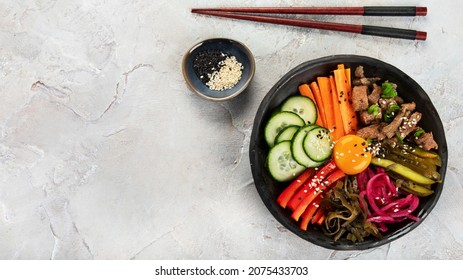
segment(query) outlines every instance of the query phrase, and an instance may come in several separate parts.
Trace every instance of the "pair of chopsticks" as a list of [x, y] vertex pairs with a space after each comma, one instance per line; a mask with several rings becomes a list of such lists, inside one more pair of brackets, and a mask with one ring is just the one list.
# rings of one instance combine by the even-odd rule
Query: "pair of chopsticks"
[[425, 16], [427, 13], [427, 7], [403, 6], [367, 6], [363, 7], [258, 7], [202, 8], [195, 8], [190, 11], [194, 13], [229, 18], [276, 24], [319, 29], [326, 30], [355, 33], [366, 35], [415, 40], [426, 40], [427, 32], [413, 30], [369, 25], [362, 25], [339, 23], [318, 21], [302, 19], [295, 19], [262, 15], [263, 14], [279, 14], [330, 15], [346, 15], [369, 16]]

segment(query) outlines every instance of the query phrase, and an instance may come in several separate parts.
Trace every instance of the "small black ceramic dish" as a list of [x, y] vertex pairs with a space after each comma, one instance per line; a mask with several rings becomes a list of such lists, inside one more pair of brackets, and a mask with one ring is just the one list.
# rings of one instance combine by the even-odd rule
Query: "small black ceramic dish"
[[[193, 46], [184, 56], [182, 63], [182, 71], [186, 82], [192, 90], [203, 98], [213, 101], [223, 101], [231, 99], [235, 97], [244, 91], [250, 83], [255, 73], [255, 63], [254, 58], [251, 52], [246, 46], [239, 42], [230, 39], [222, 38], [216, 38], [203, 41]], [[223, 90], [213, 90], [202, 81], [195, 70], [194, 63], [197, 56], [206, 52], [216, 52], [217, 50], [230, 57], [235, 57], [237, 62], [241, 63], [242, 67], [241, 73], [241, 77], [237, 83], [230, 88], [227, 88]]]
[[[251, 168], [256, 188], [265, 205], [274, 217], [285, 227], [300, 237], [312, 243], [328, 249], [341, 250], [363, 250], [384, 245], [405, 235], [418, 226], [429, 214], [436, 204], [441, 194], [447, 165], [447, 145], [443, 126], [438, 114], [429, 97], [426, 93], [415, 81], [402, 71], [391, 65], [382, 61], [368, 57], [351, 55], [335, 55], [306, 62], [298, 66], [282, 77], [270, 90], [261, 103], [256, 114], [249, 148]], [[280, 183], [273, 179], [266, 167], [266, 160], [269, 149], [264, 136], [264, 128], [272, 113], [287, 97], [298, 94], [298, 85], [315, 81], [317, 76], [328, 76], [332, 70], [336, 69], [338, 64], [344, 64], [346, 68], [354, 69], [360, 65], [364, 66], [366, 77], [380, 77], [384, 80], [388, 80], [397, 84], [401, 97], [407, 102], [415, 101], [417, 110], [423, 114], [419, 125], [427, 131], [431, 131], [436, 141], [439, 145], [438, 153], [442, 159], [442, 165], [439, 171], [442, 180], [434, 186], [434, 193], [429, 196], [420, 198], [420, 204], [414, 214], [421, 219], [417, 222], [408, 220], [395, 227], [390, 227], [382, 239], [369, 239], [356, 243], [346, 240], [334, 241], [323, 234], [319, 228], [309, 226], [308, 231], [303, 231], [299, 228], [299, 224], [292, 219], [290, 210], [281, 208], [277, 202], [278, 195], [291, 183]]]

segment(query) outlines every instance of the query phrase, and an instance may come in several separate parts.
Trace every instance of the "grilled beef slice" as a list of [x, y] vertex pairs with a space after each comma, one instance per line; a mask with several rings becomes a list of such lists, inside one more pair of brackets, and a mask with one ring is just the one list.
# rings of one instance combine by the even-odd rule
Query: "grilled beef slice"
[[434, 140], [432, 132], [427, 132], [429, 133], [423, 133], [421, 136], [417, 137], [414, 138], [415, 143], [419, 145], [421, 147], [426, 150], [437, 149], [438, 147], [438, 145], [436, 141]]
[[352, 92], [352, 104], [354, 111], [360, 111], [368, 109], [368, 96], [367, 98], [368, 92], [368, 87], [366, 86], [354, 86]]

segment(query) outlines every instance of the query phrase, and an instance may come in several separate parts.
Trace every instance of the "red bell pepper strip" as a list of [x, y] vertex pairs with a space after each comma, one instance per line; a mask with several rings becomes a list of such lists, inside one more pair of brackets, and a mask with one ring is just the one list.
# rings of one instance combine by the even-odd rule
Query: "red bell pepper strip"
[[286, 208], [287, 205], [289, 201], [294, 195], [297, 190], [311, 177], [314, 171], [314, 169], [307, 169], [296, 179], [281, 193], [277, 199], [277, 202], [281, 207]]
[[310, 179], [304, 183], [302, 187], [300, 187], [287, 204], [287, 207], [292, 210], [294, 211], [299, 204], [308, 193], [310, 190], [314, 188], [314, 186], [313, 179]]
[[302, 200], [294, 211], [291, 216], [294, 220], [298, 221], [300, 217], [304, 212], [311, 202], [318, 196], [328, 188], [332, 186], [335, 182], [342, 178], [346, 176], [344, 172], [341, 171], [343, 170], [337, 169], [327, 177], [327, 179], [310, 191], [309, 191], [307, 196]]
[[320, 209], [319, 212], [322, 212], [323, 216], [322, 214], [321, 216], [316, 223], [320, 226], [323, 224], [326, 218], [326, 216], [324, 212]]
[[322, 196], [317, 196], [319, 197], [315, 198], [313, 202], [306, 208], [304, 212], [301, 216], [302, 220], [300, 224], [300, 229], [306, 231], [309, 223], [317, 210], [319, 209], [319, 205], [321, 201], [322, 197], [321, 199]]
[[300, 188], [299, 189], [287, 204], [287, 207], [291, 209], [291, 210], [295, 210], [302, 200], [314, 189], [331, 173], [337, 168], [334, 160], [329, 160], [323, 167], [317, 171], [315, 175]]
[[324, 216], [324, 212], [323, 209], [319, 208], [318, 208], [317, 212], [314, 215], [311, 220], [311, 224], [315, 224], [316, 223]]

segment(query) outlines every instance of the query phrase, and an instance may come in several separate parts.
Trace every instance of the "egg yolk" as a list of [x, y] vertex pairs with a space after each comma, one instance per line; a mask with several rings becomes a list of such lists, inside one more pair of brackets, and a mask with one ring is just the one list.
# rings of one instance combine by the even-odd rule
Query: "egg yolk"
[[335, 162], [338, 168], [342, 170], [345, 174], [352, 175], [358, 174], [366, 169], [369, 165], [371, 161], [371, 153], [367, 150], [368, 144], [366, 140], [356, 135], [345, 135], [338, 140], [335, 144], [333, 150], [333, 154]]

